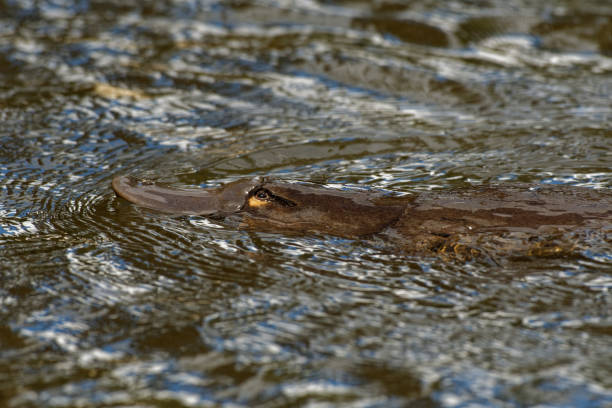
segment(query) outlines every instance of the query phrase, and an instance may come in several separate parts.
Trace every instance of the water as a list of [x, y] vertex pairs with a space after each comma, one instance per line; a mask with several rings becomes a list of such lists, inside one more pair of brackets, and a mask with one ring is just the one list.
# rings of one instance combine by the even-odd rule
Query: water
[[612, 185], [612, 3], [600, 1], [401, 2], [267, 1], [170, 2], [4, 1], [0, 9], [0, 406], [396, 406], [451, 407], [508, 406], [600, 407], [612, 405], [612, 244], [599, 241], [574, 257], [529, 259], [500, 266], [407, 256], [385, 250], [383, 245], [319, 235], [293, 236], [241, 230], [215, 219], [165, 216], [141, 209], [115, 197], [109, 185], [113, 175], [130, 173], [179, 186], [213, 186], [244, 177], [263, 175], [343, 186], [413, 192], [494, 182], [563, 184], [608, 190]]

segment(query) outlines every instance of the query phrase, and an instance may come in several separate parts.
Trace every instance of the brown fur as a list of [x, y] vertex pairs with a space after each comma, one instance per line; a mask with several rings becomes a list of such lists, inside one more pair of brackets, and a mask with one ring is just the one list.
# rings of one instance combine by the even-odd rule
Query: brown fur
[[608, 190], [597, 190], [564, 186], [537, 186], [519, 185], [474, 187], [469, 189], [422, 192], [417, 195], [391, 196], [361, 191], [340, 191], [309, 184], [271, 182], [265, 179], [241, 180], [215, 190], [180, 190], [149, 184], [140, 184], [131, 178], [119, 177], [112, 182], [117, 194], [139, 205], [161, 211], [178, 214], [223, 215], [234, 213], [242, 215], [242, 227], [257, 230], [297, 233], [315, 232], [350, 238], [368, 237], [377, 234], [395, 242], [397, 247], [406, 253], [421, 254], [435, 254], [467, 259], [484, 254], [492, 256], [512, 254], [547, 256], [570, 252], [580, 247], [580, 241], [591, 232], [599, 233], [605, 241], [612, 232], [612, 193]]

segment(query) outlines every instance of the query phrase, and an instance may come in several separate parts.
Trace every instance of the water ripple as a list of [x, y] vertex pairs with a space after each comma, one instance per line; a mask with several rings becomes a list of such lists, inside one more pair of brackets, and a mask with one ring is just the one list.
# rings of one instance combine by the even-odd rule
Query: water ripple
[[349, 240], [320, 235], [290, 236], [241, 230], [238, 220], [167, 216], [133, 206], [113, 194], [109, 184], [115, 174], [133, 174], [179, 186], [212, 187], [244, 177], [260, 175], [322, 183], [334, 188], [384, 189], [412, 195], [427, 190], [501, 182], [569, 185], [606, 190], [612, 186], [610, 167], [610, 7], [599, 1], [561, 2], [555, 7], [527, 2], [329, 2], [284, 0], [245, 2], [173, 2], [25, 1], [0, 4], [0, 261], [0, 394], [13, 406], [135, 405], [228, 406], [386, 406], [535, 405], [596, 407], [610, 403], [610, 232], [604, 229], [580, 237], [584, 245], [573, 257], [513, 260], [496, 265], [476, 262], [462, 263], [398, 254], [383, 239]]

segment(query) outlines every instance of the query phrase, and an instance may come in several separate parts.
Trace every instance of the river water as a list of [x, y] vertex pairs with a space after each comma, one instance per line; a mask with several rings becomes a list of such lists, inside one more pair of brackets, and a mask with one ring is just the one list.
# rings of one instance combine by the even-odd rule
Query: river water
[[4, 0], [0, 10], [0, 407], [150, 406], [469, 407], [612, 407], [612, 241], [599, 241], [575, 256], [523, 260], [497, 265], [408, 256], [385, 250], [374, 243], [316, 235], [288, 235], [248, 231], [201, 217], [172, 217], [138, 208], [115, 196], [109, 186], [113, 175], [129, 174], [182, 187], [209, 187], [256, 174], [333, 186], [408, 192], [495, 183], [563, 184], [598, 189], [612, 188], [612, 2], [598, 0], [386, 1], [262, 0], [192, 1]]

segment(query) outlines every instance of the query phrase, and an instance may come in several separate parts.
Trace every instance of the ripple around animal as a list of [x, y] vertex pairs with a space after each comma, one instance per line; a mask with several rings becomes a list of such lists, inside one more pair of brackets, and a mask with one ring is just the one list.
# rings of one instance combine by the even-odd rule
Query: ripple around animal
[[477, 262], [459, 263], [395, 253], [378, 240], [350, 240], [321, 235], [284, 235], [242, 230], [236, 221], [166, 216], [132, 206], [111, 193], [111, 177], [126, 173], [183, 187], [209, 187], [256, 175], [322, 183], [337, 188], [385, 189], [410, 193], [502, 182], [582, 186], [604, 190], [612, 187], [610, 121], [610, 6], [599, 0], [559, 1], [554, 5], [530, 1], [378, 2], [285, 1], [229, 2], [92, 2], [22, 1], [0, 2], [0, 398], [11, 406], [169, 405], [306, 406], [565, 406], [598, 407], [610, 405], [611, 231], [594, 231], [580, 238], [584, 245], [576, 256], [519, 259], [500, 265]]

